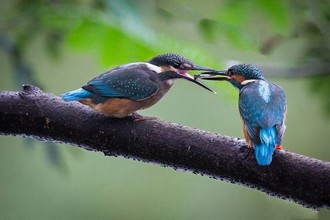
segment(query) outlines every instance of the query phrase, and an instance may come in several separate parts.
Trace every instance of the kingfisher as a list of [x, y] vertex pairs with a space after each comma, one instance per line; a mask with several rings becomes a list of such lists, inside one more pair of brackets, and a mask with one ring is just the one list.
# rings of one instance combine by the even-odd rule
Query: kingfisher
[[97, 111], [116, 118], [122, 118], [130, 116], [136, 121], [155, 119], [155, 117], [140, 116], [136, 111], [150, 107], [159, 101], [167, 92], [171, 87], [176, 79], [185, 79], [194, 83], [212, 92], [212, 90], [202, 83], [198, 81], [192, 76], [187, 73], [191, 70], [216, 71], [213, 69], [196, 65], [186, 58], [177, 54], [167, 53], [155, 57], [146, 62], [136, 62], [118, 66], [105, 72], [89, 81], [87, 84], [76, 90], [62, 94], [61, 96], [64, 101], [77, 101], [88, 106]]
[[195, 75], [196, 80], [198, 78], [209, 80], [228, 81], [239, 90], [239, 110], [243, 123], [243, 132], [249, 148], [255, 148], [255, 156], [258, 164], [265, 166], [271, 164], [273, 152], [277, 149], [282, 149], [281, 144], [286, 127], [285, 122], [287, 109], [286, 104], [286, 95], [282, 88], [275, 84], [267, 81], [266, 80], [261, 70], [254, 66], [249, 64], [239, 64], [231, 67], [227, 70], [206, 72]]

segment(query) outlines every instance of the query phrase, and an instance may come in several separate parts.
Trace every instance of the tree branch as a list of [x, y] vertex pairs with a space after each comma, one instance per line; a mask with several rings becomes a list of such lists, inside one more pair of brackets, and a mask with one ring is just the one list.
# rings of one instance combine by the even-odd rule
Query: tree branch
[[22, 92], [0, 91], [0, 134], [9, 135], [19, 135], [45, 141], [55, 141], [80, 146], [89, 150], [100, 151], [107, 155], [121, 156], [156, 163], [161, 165], [192, 172], [237, 184], [242, 184], [249, 187], [258, 189], [271, 195], [290, 200], [308, 207], [317, 208], [330, 208], [330, 163], [281, 150], [275, 153], [272, 164], [266, 167], [258, 166], [255, 160], [253, 151], [248, 149], [245, 141], [239, 139], [187, 127], [173, 123], [169, 123], [158, 120], [135, 122], [128, 118], [124, 119], [115, 119], [96, 112], [76, 102], [66, 103], [56, 96], [45, 93], [33, 86], [25, 85]]

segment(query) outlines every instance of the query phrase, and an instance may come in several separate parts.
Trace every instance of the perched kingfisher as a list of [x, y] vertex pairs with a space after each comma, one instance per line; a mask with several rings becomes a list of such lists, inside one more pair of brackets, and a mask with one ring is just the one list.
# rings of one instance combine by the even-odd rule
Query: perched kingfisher
[[76, 90], [62, 94], [62, 99], [66, 101], [78, 101], [92, 108], [109, 116], [120, 118], [128, 116], [132, 116], [135, 121], [154, 119], [154, 117], [149, 117], [138, 115], [135, 111], [147, 108], [153, 105], [161, 99], [171, 87], [176, 79], [182, 78], [191, 81], [208, 90], [214, 92], [209, 88], [187, 73], [191, 70], [216, 71], [213, 69], [196, 65], [182, 56], [170, 53], [166, 53], [155, 57], [147, 62], [139, 62], [122, 65], [114, 68], [96, 77], [80, 88]]
[[206, 72], [196, 75], [195, 78], [200, 78], [208, 80], [217, 80], [228, 81], [235, 87], [239, 89], [239, 110], [243, 123], [243, 129], [244, 135], [249, 147], [254, 147], [256, 159], [259, 165], [268, 165], [271, 163], [273, 154], [275, 149], [282, 149], [281, 144], [285, 129], [286, 108], [286, 96], [282, 88], [272, 83], [266, 81], [260, 69], [252, 65], [246, 64], [239, 64], [231, 67], [227, 70], [223, 71], [216, 71]]

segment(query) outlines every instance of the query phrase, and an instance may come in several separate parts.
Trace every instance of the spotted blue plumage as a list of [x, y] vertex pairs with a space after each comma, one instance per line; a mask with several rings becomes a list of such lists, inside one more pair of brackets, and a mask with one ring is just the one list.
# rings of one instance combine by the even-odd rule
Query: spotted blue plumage
[[147, 67], [152, 64], [140, 63], [134, 63], [129, 65], [120, 66], [102, 74], [93, 79], [80, 89], [75, 90], [71, 92], [66, 93], [62, 95], [62, 98], [67, 101], [79, 101], [86, 98], [95, 98], [92, 102], [99, 102], [104, 100], [102, 99], [97, 99], [95, 97], [112, 98], [128, 98], [132, 100], [139, 101], [143, 100], [151, 96], [157, 92], [158, 88], [157, 84], [160, 80], [155, 71]]
[[138, 63], [132, 65], [126, 66], [122, 66], [125, 68], [117, 68], [105, 73], [104, 73], [88, 82], [86, 86], [82, 87], [86, 90], [94, 93], [104, 97], [128, 98], [132, 100], [139, 101], [143, 100], [151, 96], [157, 92], [158, 88], [159, 78], [156, 72], [148, 68], [147, 64], [143, 63]]

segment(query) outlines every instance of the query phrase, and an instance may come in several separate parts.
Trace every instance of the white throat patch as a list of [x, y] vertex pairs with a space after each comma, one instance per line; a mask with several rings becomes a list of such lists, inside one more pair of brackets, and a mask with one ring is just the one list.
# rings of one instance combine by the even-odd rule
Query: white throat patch
[[245, 80], [241, 82], [241, 85], [245, 85], [249, 83], [259, 81], [255, 79], [251, 79], [249, 80]]

